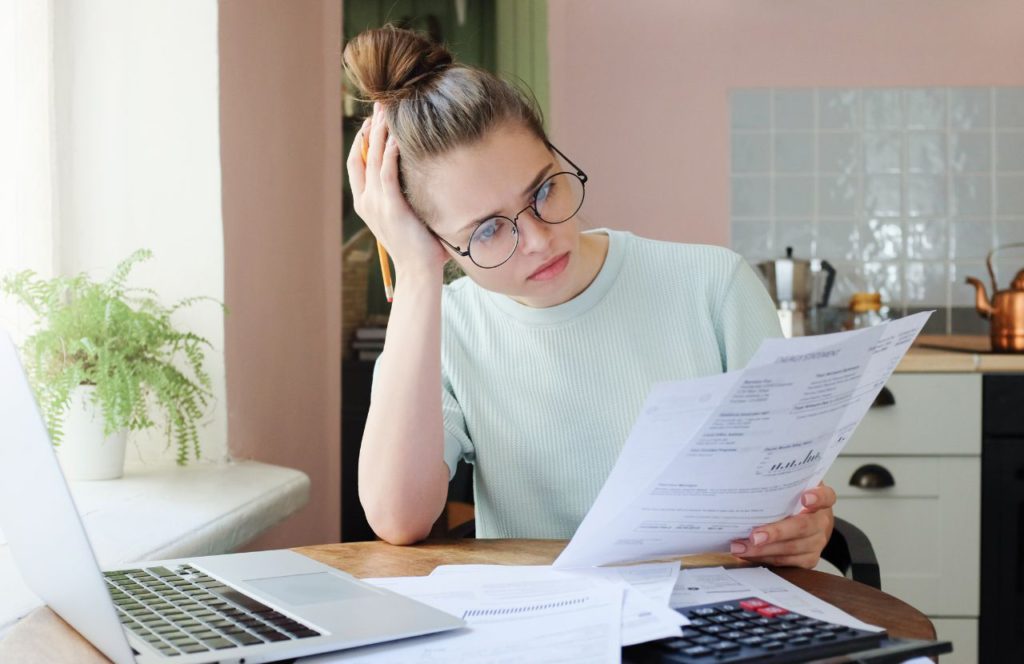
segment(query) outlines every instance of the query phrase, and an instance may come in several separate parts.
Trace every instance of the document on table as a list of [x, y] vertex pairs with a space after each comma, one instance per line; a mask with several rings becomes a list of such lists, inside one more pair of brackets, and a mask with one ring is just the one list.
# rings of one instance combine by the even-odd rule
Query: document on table
[[594, 566], [686, 554], [728, 550], [730, 540], [748, 537], [754, 527], [777, 521], [801, 510], [800, 494], [819, 483], [930, 315], [928, 311], [860, 330], [829, 335], [765, 340], [745, 369], [691, 380], [662, 383], [653, 387], [615, 465], [597, 499], [554, 566], [561, 568]]
[[301, 660], [305, 663], [325, 664], [331, 662], [382, 664], [473, 662], [484, 664], [502, 664], [520, 662], [579, 664], [619, 662], [621, 658], [620, 631], [624, 590], [622, 584], [583, 575], [564, 575], [556, 579], [548, 577], [510, 581], [507, 577], [489, 579], [479, 574], [449, 574], [436, 576], [371, 579], [370, 583], [389, 589], [463, 618], [468, 626], [457, 630], [343, 651]]
[[626, 646], [664, 638], [681, 636], [680, 626], [690, 623], [685, 617], [669, 607], [669, 600], [679, 574], [679, 562], [662, 562], [627, 566], [557, 570], [549, 566], [459, 565], [448, 565], [436, 567], [430, 576], [475, 575], [490, 582], [504, 580], [510, 583], [540, 580], [558, 581], [568, 575], [578, 574], [610, 581], [621, 585], [625, 591], [621, 622], [621, 645]]
[[758, 597], [790, 611], [829, 622], [869, 631], [882, 631], [882, 628], [865, 623], [830, 604], [821, 600], [763, 567], [727, 569], [721, 567], [684, 569], [680, 574], [670, 600], [671, 606], [678, 608], [716, 602], [728, 601], [753, 596]]

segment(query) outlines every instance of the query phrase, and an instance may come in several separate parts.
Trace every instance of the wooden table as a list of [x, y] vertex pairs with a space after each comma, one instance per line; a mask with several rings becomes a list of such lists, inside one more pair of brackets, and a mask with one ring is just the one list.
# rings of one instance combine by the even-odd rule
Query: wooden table
[[[437, 565], [478, 563], [527, 565], [551, 563], [565, 545], [564, 541], [542, 540], [437, 540], [410, 547], [396, 547], [380, 542], [368, 542], [323, 545], [297, 548], [298, 552], [359, 577], [415, 576], [429, 574]], [[835, 605], [863, 621], [884, 627], [892, 636], [922, 639], [935, 639], [934, 627], [927, 617], [909, 605], [887, 594], [837, 576], [803, 569], [775, 568], [774, 572], [825, 601]], [[104, 663], [109, 662], [48, 608], [41, 608], [20, 622], [0, 644], [0, 662], [74, 662], [82, 664]], [[740, 566], [746, 564], [730, 555], [684, 556], [683, 567], [718, 566]]]

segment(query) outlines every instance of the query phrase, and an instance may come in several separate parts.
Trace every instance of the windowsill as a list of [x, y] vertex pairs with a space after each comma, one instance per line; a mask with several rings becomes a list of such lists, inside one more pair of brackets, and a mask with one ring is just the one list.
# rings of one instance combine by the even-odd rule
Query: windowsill
[[[297, 470], [250, 461], [221, 463], [195, 463], [183, 468], [170, 465], [139, 467], [128, 466], [123, 478], [110, 481], [69, 483], [101, 569], [136, 561], [224, 553], [236, 550], [305, 505], [309, 497], [309, 478]], [[11, 556], [6, 539], [0, 535], [0, 636], [18, 619], [42, 603], [24, 584]]]

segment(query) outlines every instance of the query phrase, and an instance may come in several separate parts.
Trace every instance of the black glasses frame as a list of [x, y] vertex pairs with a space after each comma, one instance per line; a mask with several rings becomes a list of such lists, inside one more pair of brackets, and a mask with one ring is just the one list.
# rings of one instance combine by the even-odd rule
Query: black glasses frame
[[[547, 146], [555, 152], [577, 171], [575, 173], [568, 171], [560, 171], [552, 174], [542, 181], [537, 191], [550, 179], [563, 174], [571, 175], [579, 179], [583, 188], [583, 195], [577, 208], [573, 214], [558, 222], [550, 222], [541, 218], [536, 208], [536, 190], [532, 197], [530, 203], [511, 218], [500, 215], [488, 218], [502, 218], [508, 220], [512, 225], [513, 233], [516, 239], [516, 243], [506, 258], [502, 262], [492, 266], [482, 266], [474, 260], [471, 254], [472, 235], [465, 251], [460, 247], [449, 242], [428, 227], [431, 233], [440, 241], [461, 257], [469, 257], [472, 262], [482, 269], [493, 269], [499, 267], [509, 260], [518, 248], [519, 232], [517, 220], [526, 210], [531, 210], [535, 218], [550, 225], [557, 225], [565, 222], [574, 217], [581, 208], [585, 198], [586, 184], [588, 177], [575, 163], [550, 142], [546, 142]], [[475, 235], [476, 227], [473, 232]]]

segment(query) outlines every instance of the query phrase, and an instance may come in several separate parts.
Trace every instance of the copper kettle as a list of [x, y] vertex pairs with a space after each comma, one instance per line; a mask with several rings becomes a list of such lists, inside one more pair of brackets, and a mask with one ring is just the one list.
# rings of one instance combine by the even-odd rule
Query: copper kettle
[[992, 256], [1000, 250], [1015, 247], [1024, 248], [1024, 243], [1013, 243], [994, 249], [988, 254], [986, 263], [993, 287], [992, 301], [990, 304], [984, 283], [974, 277], [967, 277], [965, 282], [976, 287], [976, 308], [980, 316], [991, 319], [990, 333], [992, 349], [997, 352], [1024, 352], [1024, 269], [1019, 270], [1007, 290], [998, 290], [992, 263]]

